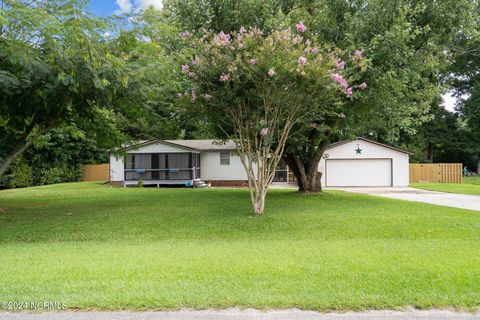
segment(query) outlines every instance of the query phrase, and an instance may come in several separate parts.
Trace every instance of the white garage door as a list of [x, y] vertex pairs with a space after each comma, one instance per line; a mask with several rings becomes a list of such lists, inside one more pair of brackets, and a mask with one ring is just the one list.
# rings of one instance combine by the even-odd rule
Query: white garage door
[[361, 186], [392, 186], [392, 163], [391, 159], [328, 159], [326, 162], [326, 186], [334, 187]]

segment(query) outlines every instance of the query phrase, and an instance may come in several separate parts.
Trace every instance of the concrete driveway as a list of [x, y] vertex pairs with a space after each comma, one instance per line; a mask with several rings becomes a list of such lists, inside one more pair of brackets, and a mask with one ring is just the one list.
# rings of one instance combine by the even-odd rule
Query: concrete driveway
[[458, 208], [480, 211], [480, 196], [449, 193], [423, 190], [407, 187], [346, 187], [342, 188], [327, 188], [330, 189], [335, 189], [349, 192], [366, 194], [390, 198], [427, 203]]

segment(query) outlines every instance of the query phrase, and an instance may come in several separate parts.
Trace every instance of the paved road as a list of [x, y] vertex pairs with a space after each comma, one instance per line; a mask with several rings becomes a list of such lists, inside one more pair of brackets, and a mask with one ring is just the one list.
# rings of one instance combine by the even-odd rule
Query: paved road
[[424, 190], [417, 189], [406, 187], [399, 188], [393, 187], [394, 188], [383, 187], [385, 188], [373, 187], [369, 188], [365, 187], [349, 187], [347, 188], [328, 188], [331, 189], [337, 189], [350, 192], [359, 193], [385, 197], [405, 200], [421, 202], [439, 205], [459, 208], [480, 211], [480, 196], [449, 193]]
[[480, 311], [474, 314], [435, 310], [425, 311], [414, 310], [401, 312], [397, 311], [372, 311], [357, 313], [353, 312], [341, 313], [320, 313], [309, 311], [292, 310], [270, 311], [266, 312], [250, 309], [241, 311], [237, 309], [228, 309], [216, 311], [209, 310], [201, 311], [183, 311], [161, 312], [62, 312], [28, 313], [0, 313], [0, 319], [5, 320], [119, 320], [231, 320], [343, 320], [382, 320], [386, 319], [391, 320], [467, 320], [480, 319]]

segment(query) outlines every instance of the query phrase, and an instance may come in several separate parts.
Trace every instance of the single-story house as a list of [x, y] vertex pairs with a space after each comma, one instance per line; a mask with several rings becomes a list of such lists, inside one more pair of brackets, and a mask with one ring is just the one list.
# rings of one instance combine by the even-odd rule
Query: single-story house
[[[197, 180], [207, 181], [216, 186], [232, 186], [245, 185], [247, 177], [233, 142], [219, 144], [212, 140], [154, 140], [133, 145], [123, 149], [126, 156], [110, 155], [110, 184], [135, 185], [141, 179], [143, 184], [162, 185], [190, 185]], [[409, 182], [409, 152], [364, 138], [351, 139], [334, 143], [327, 147], [323, 158], [319, 164], [319, 171], [323, 172], [322, 179], [322, 186], [330, 187], [367, 186], [407, 186]], [[285, 164], [281, 164], [277, 169], [274, 182], [295, 182], [294, 177]]]

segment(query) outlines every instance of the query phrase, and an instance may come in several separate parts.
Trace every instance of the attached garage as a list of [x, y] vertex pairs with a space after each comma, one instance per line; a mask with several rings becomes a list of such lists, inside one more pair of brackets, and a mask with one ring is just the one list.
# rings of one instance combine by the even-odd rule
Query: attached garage
[[409, 153], [405, 151], [364, 138], [358, 138], [353, 140], [341, 141], [333, 144], [328, 147], [325, 152], [324, 157], [319, 165], [319, 171], [323, 172], [322, 179], [322, 185], [328, 187], [381, 187], [408, 186], [409, 180]]

